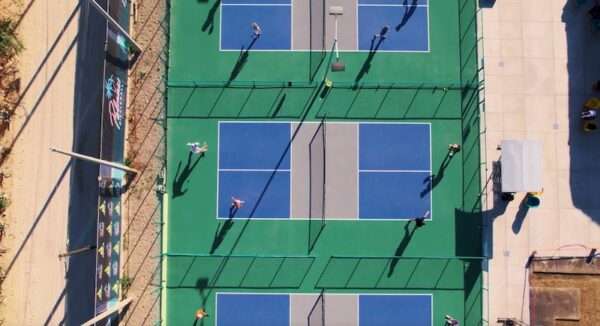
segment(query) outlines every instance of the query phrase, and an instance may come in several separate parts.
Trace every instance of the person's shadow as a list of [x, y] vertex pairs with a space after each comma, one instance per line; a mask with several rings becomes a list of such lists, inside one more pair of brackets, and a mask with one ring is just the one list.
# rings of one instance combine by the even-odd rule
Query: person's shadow
[[392, 259], [390, 263], [388, 274], [387, 273], [388, 278], [391, 277], [398, 263], [399, 259], [398, 257], [402, 256], [402, 255], [409, 243], [417, 227], [416, 224], [410, 231], [410, 225], [412, 221], [410, 221], [405, 224], [404, 229], [405, 233], [401, 241], [396, 249], [394, 255], [396, 257]]
[[204, 152], [196, 158], [192, 165], [192, 157], [193, 153], [189, 152], [186, 164], [181, 171], [181, 160], [178, 164], [175, 176], [173, 183], [173, 198], [175, 198], [184, 195], [187, 191], [187, 189], [183, 189], [184, 184], [187, 180], [191, 174], [191, 173], [196, 166], [204, 155]]
[[529, 206], [527, 204], [527, 196], [525, 196], [523, 200], [521, 202], [518, 210], [512, 225], [512, 230], [514, 234], [518, 234], [520, 231], [522, 227], [522, 225], [529, 210]]
[[[196, 282], [196, 289], [197, 289], [202, 300], [201, 307], [205, 307], [208, 299], [212, 290], [210, 290], [209, 278], [201, 277]], [[201, 320], [194, 318], [193, 326], [202, 325], [204, 325], [204, 319], [212, 317], [211, 316], [210, 312], [206, 317]]]
[[234, 224], [234, 222], [233, 218], [229, 218], [222, 224], [220, 224], [215, 232], [215, 234], [212, 245], [211, 244], [210, 254], [213, 254], [223, 241], [225, 237], [230, 230]]
[[[383, 35], [387, 33], [389, 27], [384, 26], [379, 34], [374, 35], [371, 41], [370, 47], [368, 55], [355, 79], [355, 88], [357, 88], [357, 83], [363, 78], [365, 74], [368, 74], [373, 60], [375, 55], [379, 49], [385, 38]], [[375, 39], [377, 41], [375, 44]]]
[[423, 198], [437, 186], [444, 176], [445, 170], [451, 161], [452, 157], [448, 151], [446, 155], [439, 168], [437, 173], [427, 177], [423, 182], [425, 185], [425, 189], [420, 193], [420, 197]]
[[214, 21], [215, 15], [220, 6], [221, 0], [216, 0], [213, 5], [210, 9], [208, 14], [202, 26], [201, 30], [205, 33], [208, 29], [208, 34], [212, 34], [214, 27]]
[[418, 2], [418, 0], [412, 0], [412, 2], [409, 7], [408, 2], [408, 0], [404, 0], [405, 13], [401, 21], [395, 28], [397, 32], [404, 26], [405, 26], [416, 10]]
[[240, 50], [240, 53], [238, 58], [231, 72], [228, 80], [228, 84], [235, 80], [246, 64], [248, 60], [249, 54], [250, 51], [255, 44], [259, 38], [260, 37], [253, 37], [251, 42], [250, 43], [247, 47], [243, 46]]

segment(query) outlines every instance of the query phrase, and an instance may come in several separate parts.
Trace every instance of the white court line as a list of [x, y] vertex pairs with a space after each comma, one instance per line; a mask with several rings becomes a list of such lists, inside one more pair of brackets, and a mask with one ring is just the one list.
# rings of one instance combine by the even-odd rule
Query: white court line
[[[392, 218], [324, 218], [329, 222], [354, 222], [352, 223], [360, 222], [364, 223], [365, 222], [377, 221], [378, 222], [391, 222], [406, 221], [413, 220], [415, 217], [407, 217], [397, 218]], [[301, 217], [285, 218], [287, 217], [268, 218], [246, 217], [234, 217], [233, 220], [249, 220], [249, 219], [257, 221], [306, 221], [311, 220], [311, 218]], [[226, 220], [231, 219], [228, 217], [216, 217], [217, 220]], [[427, 218], [426, 221], [432, 221], [432, 218]]]
[[220, 175], [219, 171], [220, 163], [220, 149], [221, 127], [221, 121], [218, 121], [217, 128], [218, 135], [217, 136], [217, 163], [216, 184], [216, 207], [215, 216], [219, 217], [219, 206], [220, 200], [219, 196], [220, 180]]
[[[358, 4], [358, 7], [412, 7], [411, 5], [397, 4]], [[414, 7], [428, 7], [428, 5], [417, 5]]]
[[266, 6], [285, 7], [290, 7], [292, 6], [291, 2], [290, 4], [273, 4], [255, 3], [246, 3], [242, 4], [240, 3], [230, 4], [222, 3], [221, 6]]
[[[429, 131], [430, 169], [432, 165], [432, 126], [431, 122], [389, 121], [380, 122], [376, 121], [326, 121], [324, 124], [335, 125], [353, 124], [356, 128], [356, 140], [357, 150], [356, 167], [358, 172], [356, 178], [357, 179], [356, 218], [330, 219], [326, 219], [329, 221], [350, 221], [354, 222], [361, 221], [380, 221], [389, 222], [410, 220], [413, 218], [392, 218], [388, 219], [374, 218], [360, 218], [360, 173], [376, 173], [380, 172], [385, 173], [403, 172], [426, 173], [432, 173], [433, 170], [360, 170], [360, 124], [411, 125], [427, 125]], [[218, 121], [218, 133], [217, 144], [220, 149], [220, 124], [240, 124], [249, 123], [258, 124], [265, 123], [290, 124], [290, 132], [293, 132], [293, 124], [298, 121], [262, 121], [258, 120], [250, 121], [229, 120], [225, 121]], [[290, 212], [292, 204], [292, 195], [291, 193], [293, 184], [291, 178], [292, 155], [291, 153], [292, 147], [290, 147], [290, 169], [282, 169], [278, 170], [270, 169], [218, 169], [218, 171], [242, 172], [246, 171], [267, 172], [290, 172]], [[289, 217], [277, 218], [259, 218], [255, 217], [247, 218], [233, 218], [240, 220], [248, 220], [246, 219], [272, 221], [276, 220], [297, 221], [301, 221], [310, 220], [310, 218], [293, 217], [290, 213]], [[431, 188], [430, 193], [430, 217], [428, 221], [433, 221], [433, 192]], [[218, 214], [218, 195], [219, 179], [217, 175], [217, 216]], [[306, 121], [305, 124], [318, 124], [321, 122], [315, 121]], [[229, 219], [229, 217], [222, 217], [216, 216], [218, 220], [224, 219]], [[217, 168], [219, 164], [219, 153], [217, 156]]]
[[[429, 208], [430, 212], [429, 219], [431, 222], [433, 219], [434, 214], [433, 209], [433, 188], [432, 183], [429, 183], [429, 193], [430, 203]], [[430, 164], [430, 173], [432, 176], [432, 126], [430, 122], [428, 126], [429, 132], [429, 150], [430, 154], [429, 158]]]
[[293, 49], [294, 47], [294, 12], [293, 7], [294, 9], [293, 2], [295, 0], [291, 0], [290, 3], [290, 49]]
[[370, 169], [360, 170], [359, 168], [359, 172], [372, 173], [430, 173], [433, 171], [429, 170], [368, 170]]
[[290, 169], [219, 169], [219, 172], [289, 172], [292, 170]]
[[[358, 325], [360, 318], [360, 296], [396, 296], [398, 297], [403, 296], [429, 296], [431, 304], [430, 306], [431, 320], [431, 324], [432, 326], [434, 321], [433, 314], [434, 309], [433, 302], [434, 293], [377, 293], [355, 292], [349, 293], [323, 293], [324, 300], [326, 296], [355, 296], [356, 300], [356, 320]], [[239, 296], [250, 295], [279, 296], [286, 295], [288, 296], [290, 325], [291, 325], [292, 305], [292, 296], [301, 296], [305, 295], [316, 296], [318, 300], [319, 292], [309, 293], [305, 292], [301, 293], [289, 292], [215, 292], [215, 304], [216, 324], [218, 326], [218, 311], [217, 302], [220, 295], [224, 296], [229, 295]]]
[[[426, 24], [427, 32], [427, 36], [428, 40], [427, 47], [427, 51], [431, 51], [431, 43], [430, 38], [431, 40], [430, 15], [430, 9], [428, 5], [427, 8], [427, 26]], [[459, 18], [460, 20], [460, 17]], [[459, 50], [460, 52], [460, 49]]]
[[[219, 10], [219, 52], [238, 52], [239, 49], [222, 49], [223, 14], [222, 16], [223, 10], [221, 9], [225, 6], [233, 7], [238, 6], [242, 7], [247, 6], [247, 7], [254, 6], [259, 6], [266, 7], [270, 6], [277, 7], [290, 7], [291, 12], [291, 16], [290, 23], [293, 23], [293, 9], [292, 3], [288, 4], [228, 4], [221, 2]], [[280, 50], [272, 50], [266, 49], [262, 50], [258, 49], [253, 49], [252, 52], [261, 52], [274, 51], [278, 52], [281, 51], [292, 52], [293, 43], [290, 44], [290, 49]], [[290, 30], [292, 33], [291, 37], [290, 35], [291, 43], [293, 40], [293, 24], [290, 26]]]
[[[293, 4], [227, 4], [221, 3], [220, 7], [225, 6], [278, 6], [283, 7], [287, 6], [291, 7], [291, 20], [290, 18], [291, 26], [290, 30], [292, 34], [290, 37], [291, 42], [290, 49], [253, 49], [252, 52], [310, 52], [310, 49], [293, 49]], [[365, 7], [402, 7], [405, 5], [384, 5], [362, 4], [357, 3], [355, 7], [355, 30], [356, 34], [355, 41], [355, 49], [340, 49], [339, 52], [344, 53], [367, 53], [372, 52], [369, 50], [359, 50], [359, 22], [358, 7], [364, 6]], [[427, 50], [378, 50], [378, 52], [387, 53], [431, 53], [430, 30], [429, 5], [416, 5], [419, 7], [427, 7], [427, 29], [428, 45]], [[219, 42], [219, 52], [239, 52], [239, 49], [222, 49], [222, 10], [219, 10], [220, 19]]]

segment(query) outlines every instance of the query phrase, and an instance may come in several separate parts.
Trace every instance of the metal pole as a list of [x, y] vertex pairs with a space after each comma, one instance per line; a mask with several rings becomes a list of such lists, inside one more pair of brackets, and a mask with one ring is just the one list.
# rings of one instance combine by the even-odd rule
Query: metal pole
[[118, 22], [113, 19], [95, 0], [88, 0], [89, 3], [115, 28], [119, 30], [128, 40], [135, 48], [137, 52], [141, 52], [143, 51], [141, 46], [136, 42], [133, 39], [118, 23]]
[[60, 150], [52, 147], [51, 146], [50, 150], [58, 153], [91, 162], [100, 164], [108, 166], [128, 172], [135, 174], [137, 174], [140, 172], [138, 170], [128, 167], [124, 165], [104, 160], [85, 155], [80, 154], [73, 152]]
[[80, 325], [83, 326], [91, 326], [109, 316], [115, 312], [122, 310], [124, 308], [131, 303], [134, 299], [135, 298], [129, 297], [118, 303], [113, 307], [108, 309], [102, 313], [82, 324]]
[[88, 251], [93, 250], [97, 248], [96, 245], [90, 245], [77, 249], [65, 252], [58, 255], [59, 258], [63, 258], [69, 256], [81, 253]]

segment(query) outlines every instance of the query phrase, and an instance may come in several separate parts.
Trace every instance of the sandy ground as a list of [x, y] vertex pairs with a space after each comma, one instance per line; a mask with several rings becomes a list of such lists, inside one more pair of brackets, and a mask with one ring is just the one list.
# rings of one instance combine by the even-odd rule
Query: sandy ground
[[[10, 186], [11, 202], [7, 215], [7, 233], [0, 247], [8, 250], [0, 259], [7, 278], [2, 284], [4, 297], [0, 308], [0, 317], [6, 325], [42, 325], [77, 324], [92, 316], [94, 257], [83, 255], [71, 258], [69, 265], [57, 256], [68, 248], [73, 249], [94, 243], [95, 208], [94, 195], [94, 180], [89, 175], [97, 173], [97, 167], [79, 163], [70, 163], [67, 157], [52, 153], [47, 149], [51, 146], [92, 155], [97, 154], [98, 138], [95, 100], [100, 96], [101, 84], [87, 80], [99, 69], [97, 41], [99, 17], [85, 11], [84, 28], [78, 33], [81, 13], [77, 1], [23, 0], [18, 30], [26, 47], [20, 58], [21, 92], [20, 108], [2, 142], [3, 146], [12, 148], [11, 155], [1, 168], [12, 175], [4, 184]], [[127, 294], [136, 298], [123, 317], [124, 324], [139, 325], [155, 324], [159, 319], [160, 253], [160, 204], [153, 188], [164, 161], [163, 130], [160, 121], [164, 111], [164, 91], [163, 82], [167, 25], [164, 21], [165, 0], [144, 0], [137, 3], [137, 20], [132, 24], [134, 37], [146, 50], [130, 72], [129, 89], [127, 156], [141, 172], [126, 196], [124, 203], [125, 214], [123, 274], [134, 280]], [[75, 74], [77, 50], [82, 51], [79, 60], [91, 66]], [[69, 191], [75, 192], [69, 200]]]
[[12, 174], [11, 204], [7, 212], [7, 234], [1, 246], [9, 251], [1, 257], [6, 275], [2, 285], [4, 298], [0, 313], [6, 325], [58, 325], [64, 316], [65, 264], [58, 259], [58, 254], [65, 250], [68, 209], [70, 166], [68, 158], [50, 152], [48, 148], [52, 146], [69, 150], [72, 146], [73, 104], [76, 52], [75, 44], [78, 29], [77, 0], [54, 1], [24, 0], [22, 19], [18, 28], [25, 47], [20, 60], [22, 98], [18, 118], [12, 122], [10, 133], [5, 136], [4, 144], [12, 147], [10, 158], [2, 168]]
[[164, 92], [164, 83], [166, 56], [166, 37], [168, 22], [164, 21], [166, 6], [165, 0], [137, 0], [137, 16], [132, 26], [132, 34], [145, 50], [130, 71], [129, 88], [127, 155], [133, 162], [133, 166], [141, 171], [126, 194], [124, 205], [125, 218], [123, 238], [124, 255], [122, 259], [123, 273], [133, 280], [126, 296], [136, 297], [121, 320], [123, 325], [154, 325], [159, 321], [160, 303], [159, 292], [161, 271], [159, 266], [161, 249], [160, 224], [162, 207], [158, 199], [155, 186], [164, 162], [164, 131], [162, 125], [165, 113]]

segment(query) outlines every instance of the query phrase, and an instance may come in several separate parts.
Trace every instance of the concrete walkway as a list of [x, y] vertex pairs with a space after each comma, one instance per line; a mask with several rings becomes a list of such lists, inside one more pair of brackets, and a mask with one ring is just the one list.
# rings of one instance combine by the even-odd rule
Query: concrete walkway
[[73, 106], [79, 10], [78, 1], [74, 0], [59, 1], [23, 1], [24, 14], [18, 29], [25, 47], [20, 59], [21, 83], [22, 98], [17, 120], [11, 123], [11, 133], [7, 136], [13, 146], [9, 160], [3, 168], [11, 174], [12, 192], [11, 205], [7, 213], [7, 235], [2, 245], [9, 250], [2, 258], [6, 278], [3, 283], [2, 317], [5, 325], [59, 325], [64, 317], [65, 279], [66, 265], [58, 259], [58, 254], [65, 251], [67, 239], [66, 235], [69, 203], [70, 164], [68, 158], [50, 152], [48, 148], [54, 146], [71, 150], [73, 138]]
[[507, 205], [493, 195], [491, 186], [488, 190], [488, 211], [485, 217], [490, 229], [493, 257], [489, 266], [489, 321], [492, 326], [498, 317], [514, 317], [529, 323], [529, 303], [528, 272], [525, 266], [531, 252], [535, 250], [540, 255], [587, 254], [583, 246], [600, 248], [600, 197], [597, 190], [600, 183], [600, 134], [586, 134], [582, 130], [578, 115], [585, 100], [591, 95], [600, 96], [592, 92], [592, 83], [600, 77], [600, 33], [593, 34], [586, 11], [592, 3], [577, 9], [571, 0], [498, 0], [489, 8], [483, 8], [483, 31], [485, 54], [485, 82], [488, 178], [493, 170], [493, 162], [499, 160], [500, 152], [496, 148], [503, 139], [532, 139], [543, 141], [544, 160], [543, 175], [544, 192], [541, 207], [527, 210], [518, 208], [523, 194]]

